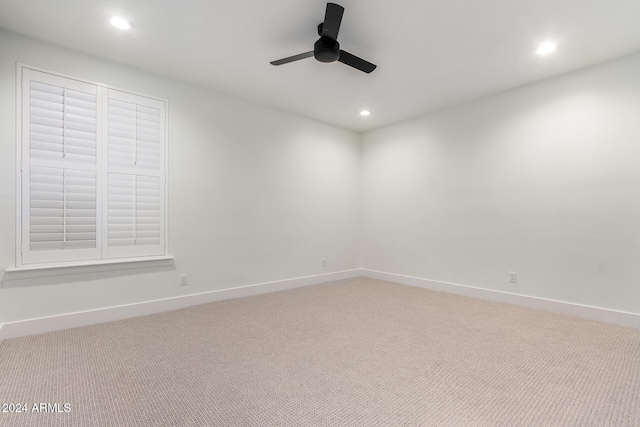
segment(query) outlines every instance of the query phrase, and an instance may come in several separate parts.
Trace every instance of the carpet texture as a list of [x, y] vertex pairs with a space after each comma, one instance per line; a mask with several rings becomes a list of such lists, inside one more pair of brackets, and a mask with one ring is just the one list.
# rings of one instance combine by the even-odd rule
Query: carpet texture
[[[0, 346], [0, 404], [27, 404], [27, 413], [0, 413], [1, 426], [535, 426], [640, 426], [640, 330], [627, 328], [362, 278], [200, 306], [148, 316], [4, 341]], [[33, 404], [50, 403], [46, 412], [33, 412]]]

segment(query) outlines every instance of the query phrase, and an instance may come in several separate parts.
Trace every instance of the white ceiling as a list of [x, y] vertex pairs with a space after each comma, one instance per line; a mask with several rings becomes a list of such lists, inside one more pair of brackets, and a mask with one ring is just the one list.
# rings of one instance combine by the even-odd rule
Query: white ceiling
[[[346, 9], [338, 39], [342, 48], [379, 66], [368, 75], [339, 63], [325, 64], [309, 59], [277, 67], [270, 65], [269, 61], [311, 50], [317, 36], [316, 27], [323, 20], [326, 1], [313, 0], [0, 0], [0, 27], [12, 31], [204, 86], [358, 131], [364, 131], [607, 60], [640, 51], [640, 0], [409, 0], [401, 2], [376, 0], [335, 0]], [[134, 22], [135, 28], [126, 34], [108, 25], [108, 16], [118, 14]], [[542, 58], [534, 53], [538, 44], [548, 39], [556, 40], [558, 51]], [[358, 113], [363, 108], [372, 110], [371, 117], [361, 117]]]

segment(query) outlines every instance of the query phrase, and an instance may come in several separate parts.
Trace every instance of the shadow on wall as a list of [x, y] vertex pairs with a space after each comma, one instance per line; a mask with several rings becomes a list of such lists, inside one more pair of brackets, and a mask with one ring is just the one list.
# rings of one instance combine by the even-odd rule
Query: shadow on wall
[[120, 265], [116, 266], [107, 264], [101, 265], [81, 266], [69, 267], [57, 269], [47, 269], [46, 273], [35, 270], [30, 274], [23, 274], [17, 275], [11, 271], [2, 271], [2, 278], [0, 285], [3, 288], [12, 288], [34, 286], [54, 285], [108, 279], [136, 275], [142, 275], [152, 273], [172, 271], [177, 270], [173, 259], [160, 260], [157, 264], [150, 266], [143, 266], [139, 265], [125, 266]]

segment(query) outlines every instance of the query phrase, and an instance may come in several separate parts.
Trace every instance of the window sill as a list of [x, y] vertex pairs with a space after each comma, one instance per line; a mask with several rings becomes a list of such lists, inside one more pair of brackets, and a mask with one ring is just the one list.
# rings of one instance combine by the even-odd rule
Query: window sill
[[1, 281], [4, 283], [10, 281], [45, 277], [71, 275], [93, 273], [146, 268], [170, 267], [175, 265], [173, 256], [161, 256], [159, 257], [150, 257], [142, 259], [128, 258], [73, 263], [40, 265], [36, 266], [24, 266], [17, 268], [9, 268], [5, 271]]

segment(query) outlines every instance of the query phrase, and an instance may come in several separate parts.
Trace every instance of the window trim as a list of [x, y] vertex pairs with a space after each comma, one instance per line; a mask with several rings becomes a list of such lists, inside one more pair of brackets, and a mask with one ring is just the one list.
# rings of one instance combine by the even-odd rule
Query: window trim
[[[8, 268], [1, 281], [12, 280], [8, 277], [22, 278], [72, 274], [119, 269], [118, 265], [127, 270], [137, 263], [146, 264], [139, 267], [152, 267], [160, 261], [165, 262], [170, 261], [173, 265], [173, 258], [169, 253], [169, 214], [168, 210], [169, 188], [168, 174], [169, 144], [169, 104], [167, 99], [149, 95], [127, 89], [73, 76], [63, 73], [19, 62], [16, 62], [16, 156], [15, 164], [16, 168], [16, 184], [15, 191], [16, 199], [15, 214], [16, 218], [15, 239], [15, 268]], [[23, 202], [23, 179], [24, 156], [23, 119], [24, 115], [23, 106], [23, 69], [35, 71], [96, 86], [99, 92], [107, 93], [110, 89], [161, 102], [164, 108], [164, 121], [163, 125], [164, 141], [161, 154], [163, 158], [163, 170], [160, 176], [164, 195], [162, 207], [164, 218], [163, 230], [164, 240], [163, 255], [105, 258], [101, 247], [100, 250], [101, 258], [86, 260], [55, 262], [24, 263], [23, 250]], [[97, 169], [102, 170], [102, 162], [98, 162]], [[104, 215], [104, 207], [99, 215]], [[77, 271], [79, 267], [83, 271]], [[93, 266], [97, 268], [87, 268]]]
[[131, 258], [118, 258], [103, 260], [79, 261], [71, 263], [46, 263], [35, 265], [31, 265], [13, 268], [7, 268], [1, 278], [0, 283], [5, 284], [5, 282], [46, 277], [75, 275], [80, 274], [91, 274], [103, 272], [140, 269], [145, 268], [175, 267], [174, 257], [170, 255], [162, 256]]

